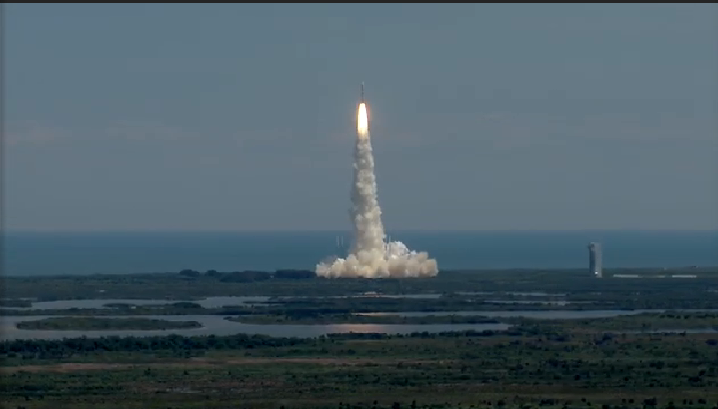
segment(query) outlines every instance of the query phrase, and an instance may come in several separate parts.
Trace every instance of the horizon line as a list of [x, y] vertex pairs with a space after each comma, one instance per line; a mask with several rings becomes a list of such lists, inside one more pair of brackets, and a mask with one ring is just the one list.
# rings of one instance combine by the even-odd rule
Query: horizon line
[[[4, 228], [3, 234], [12, 233], [330, 233], [352, 233], [352, 229], [12, 229]], [[641, 228], [619, 228], [609, 229], [587, 228], [563, 229], [426, 229], [398, 228], [396, 229], [386, 229], [387, 232], [412, 232], [443, 233], [472, 233], [481, 232], [492, 233], [515, 232], [521, 233], [540, 232], [718, 232], [718, 228], [691, 229], [687, 228], [680, 229], [672, 228], [655, 228], [651, 229]]]

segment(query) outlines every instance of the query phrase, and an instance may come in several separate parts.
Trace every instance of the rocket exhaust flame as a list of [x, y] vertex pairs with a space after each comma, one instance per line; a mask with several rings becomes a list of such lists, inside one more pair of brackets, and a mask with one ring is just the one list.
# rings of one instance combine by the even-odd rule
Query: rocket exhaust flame
[[377, 188], [374, 171], [374, 162], [370, 137], [366, 105], [364, 101], [362, 84], [362, 99], [357, 111], [357, 136], [354, 157], [354, 176], [351, 193], [352, 206], [350, 212], [354, 228], [354, 241], [346, 259], [338, 258], [317, 265], [316, 270], [317, 275], [330, 278], [349, 277], [379, 278], [418, 277], [428, 277], [438, 275], [437, 261], [429, 258], [426, 252], [415, 252], [410, 250], [402, 242], [387, 242], [381, 218], [381, 211], [378, 201]]
[[363, 101], [359, 106], [358, 110], [357, 121], [357, 131], [358, 137], [363, 138], [367, 138], [369, 133], [368, 130], [368, 119], [366, 105]]

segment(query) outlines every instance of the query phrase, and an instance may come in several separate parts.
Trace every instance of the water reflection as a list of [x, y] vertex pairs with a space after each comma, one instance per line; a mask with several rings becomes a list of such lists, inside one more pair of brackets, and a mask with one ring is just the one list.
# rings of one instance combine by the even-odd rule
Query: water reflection
[[[334, 333], [386, 333], [391, 334], [419, 332], [425, 332], [436, 333], [440, 332], [474, 330], [479, 331], [489, 330], [500, 331], [511, 327], [506, 324], [418, 324], [414, 325], [394, 324], [389, 325], [379, 324], [344, 324], [310, 325], [247, 324], [225, 320], [223, 316], [193, 315], [161, 315], [157, 316], [141, 316], [142, 318], [178, 321], [196, 321], [202, 324], [202, 328], [161, 330], [92, 330], [88, 331], [62, 330], [23, 330], [16, 327], [18, 322], [44, 319], [51, 316], [8, 316], [2, 317], [2, 332], [0, 339], [4, 340], [15, 339], [50, 339], [73, 338], [84, 336], [90, 337], [113, 336], [146, 336], [175, 334], [187, 336], [198, 335], [231, 335], [240, 333], [251, 334], [261, 334], [276, 337], [290, 337], [309, 338]], [[134, 316], [111, 316], [126, 318]]]

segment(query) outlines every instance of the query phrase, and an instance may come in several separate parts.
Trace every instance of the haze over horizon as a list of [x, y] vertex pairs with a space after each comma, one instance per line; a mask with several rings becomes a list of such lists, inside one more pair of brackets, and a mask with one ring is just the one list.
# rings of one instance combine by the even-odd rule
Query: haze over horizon
[[[69, 234], [78, 233], [159, 233], [215, 233], [219, 234], [226, 233], [322, 233], [352, 234], [351, 228], [323, 229], [258, 229], [254, 230], [250, 229], [245, 230], [237, 229], [144, 229], [87, 229], [81, 230], [57, 229], [4, 229], [6, 233], [65, 233]], [[535, 233], [588, 232], [618, 232], [637, 233], [644, 232], [648, 233], [695, 232], [718, 233], [718, 229], [709, 228], [699, 229], [412, 229], [392, 229], [389, 233], [413, 232], [418, 233], [515, 233]]]
[[5, 91], [4, 214], [6, 231], [349, 231], [349, 188], [359, 82], [366, 82], [379, 193], [387, 231], [718, 230], [718, 4], [577, 4], [567, 5], [487, 4], [420, 5], [376, 4], [292, 5], [6, 4], [4, 34]]

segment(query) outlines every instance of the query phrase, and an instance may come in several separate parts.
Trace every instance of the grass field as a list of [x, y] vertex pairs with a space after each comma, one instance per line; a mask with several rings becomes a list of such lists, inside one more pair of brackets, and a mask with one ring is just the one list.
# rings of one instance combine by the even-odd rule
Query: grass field
[[660, 407], [667, 407], [671, 401], [675, 407], [712, 407], [718, 404], [718, 342], [710, 335], [636, 335], [610, 336], [580, 332], [555, 336], [503, 335], [468, 337], [437, 337], [415, 338], [316, 340], [304, 345], [230, 350], [210, 349], [195, 357], [160, 356], [153, 352], [96, 352], [83, 354], [58, 362], [33, 361], [4, 367], [3, 401], [12, 408], [151, 408], [220, 408], [339, 407], [340, 403], [352, 407], [391, 407], [396, 402], [402, 407], [437, 405], [441, 407], [539, 407], [575, 407], [614, 406], [641, 407], [655, 397]]

